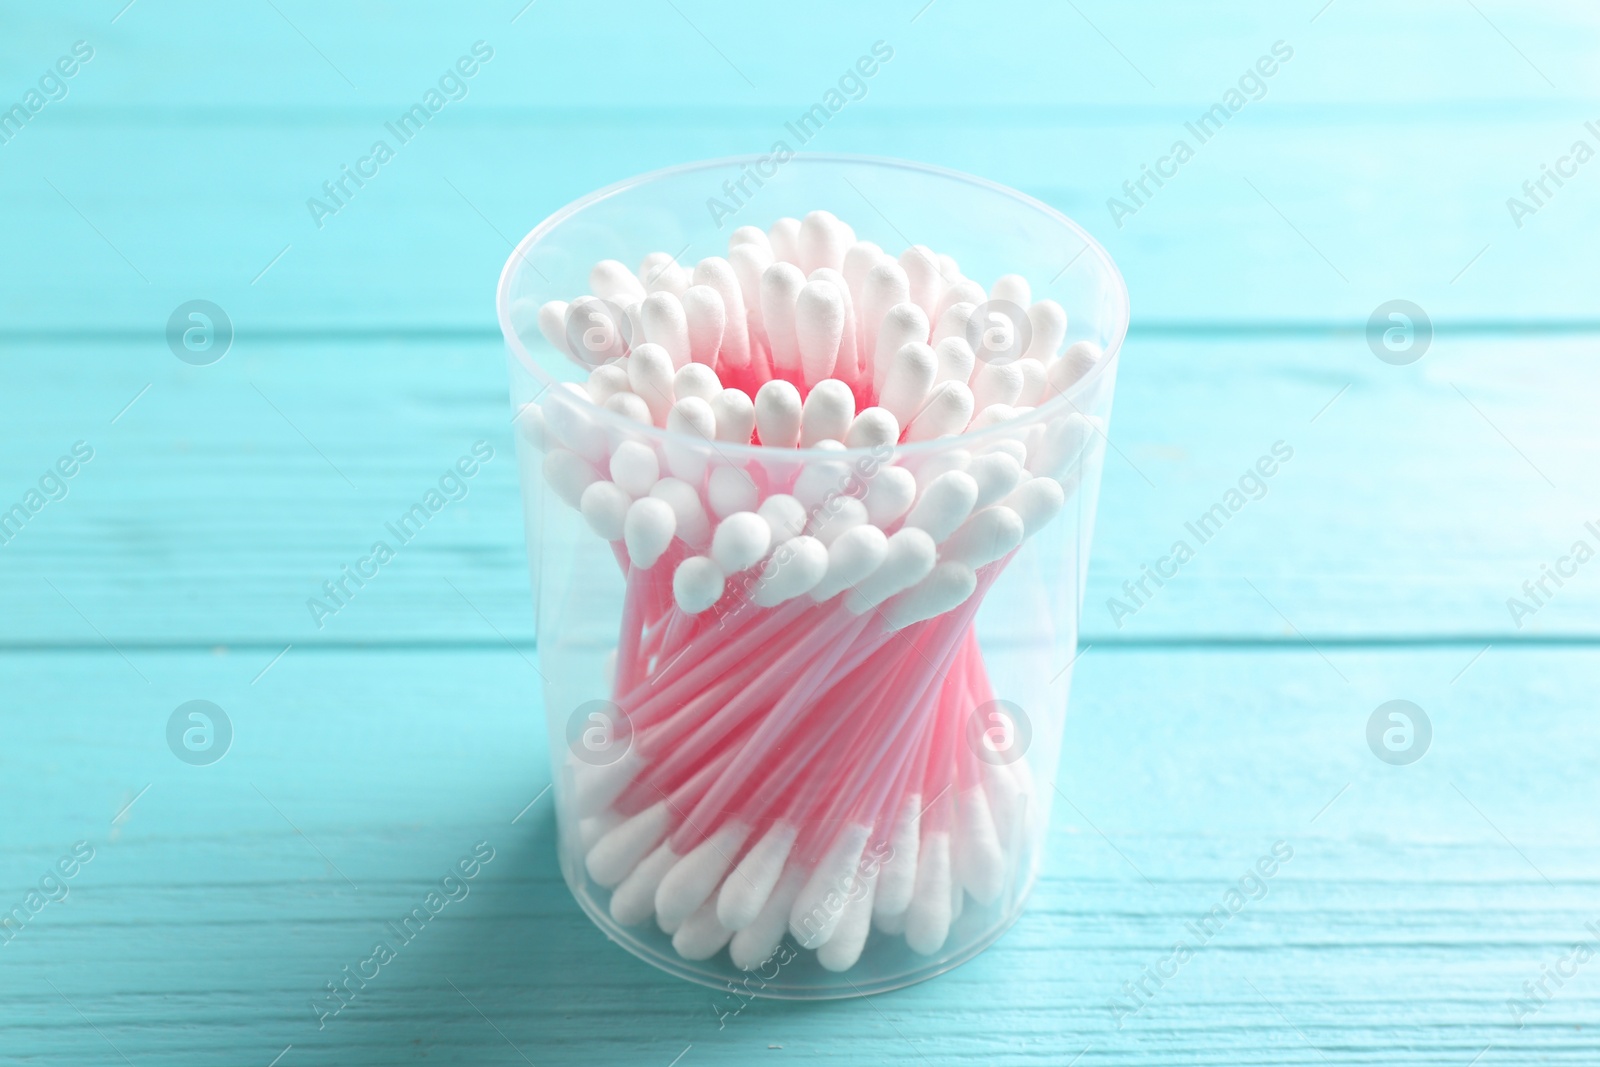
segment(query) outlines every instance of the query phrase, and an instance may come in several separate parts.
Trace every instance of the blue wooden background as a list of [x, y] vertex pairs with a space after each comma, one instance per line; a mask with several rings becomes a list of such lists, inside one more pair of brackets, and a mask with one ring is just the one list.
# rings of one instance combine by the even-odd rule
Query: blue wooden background
[[[1600, 149], [1600, 13], [1584, 4], [1398, 0], [1122, 4], [951, 0], [767, 5], [669, 0], [450, 3], [150, 0], [6, 4], [0, 8], [0, 112], [21, 101], [80, 41], [92, 51], [0, 145], [0, 510], [22, 501], [77, 443], [94, 453], [0, 549], [0, 908], [32, 916], [0, 939], [0, 1062], [8, 1064], [679, 1064], [912, 1061], [943, 1064], [1590, 1064], [1600, 1061], [1600, 963], [1572, 946], [1600, 943], [1600, 562], [1587, 562], [1520, 621], [1506, 603], [1582, 540], [1598, 548], [1600, 161], [1574, 162], [1574, 142]], [[924, 159], [1013, 184], [1082, 220], [1122, 265], [1133, 299], [1048, 867], [1028, 914], [993, 950], [935, 982], [864, 1001], [807, 1005], [737, 1001], [663, 977], [607, 942], [573, 905], [556, 870], [521, 527], [492, 287], [510, 244], [554, 208], [599, 185], [671, 163], [765, 148], [880, 39], [895, 55], [808, 148]], [[480, 438], [496, 455], [455, 502], [320, 631], [304, 604]], [[1104, 603], [1280, 439], [1295, 457], [1152, 602], [1115, 626]], [[321, 1029], [310, 1003], [479, 841], [495, 851], [470, 890]], [[305, 205], [478, 40], [494, 55], [436, 117], [319, 229]], [[1280, 40], [1294, 51], [1265, 87], [1120, 227], [1106, 204]], [[1275, 841], [1294, 849], [1266, 893], [1126, 1018], [1112, 1007]], [[174, 308], [196, 298], [221, 305], [237, 333], [227, 357], [207, 367], [178, 361], [162, 336]], [[191, 767], [167, 747], [168, 717], [195, 698], [223, 707], [234, 735], [221, 762]], [[1367, 746], [1368, 717], [1391, 698], [1424, 708], [1433, 738], [1420, 762], [1394, 767]], [[1395, 298], [1419, 304], [1435, 332], [1419, 362], [1380, 362], [1365, 336], [1374, 309]], [[1506, 204], [1549, 165], [1570, 173], [1517, 220]]]

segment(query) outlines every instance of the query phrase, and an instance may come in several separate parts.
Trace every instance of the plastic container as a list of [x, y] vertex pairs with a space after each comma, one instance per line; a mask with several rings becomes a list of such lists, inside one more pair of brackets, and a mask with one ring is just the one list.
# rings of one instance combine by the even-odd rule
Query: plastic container
[[[979, 953], [1017, 919], [1039, 869], [1061, 740], [1116, 367], [1128, 319], [1127, 291], [1107, 253], [1073, 222], [1035, 199], [975, 177], [915, 164], [855, 157], [734, 158], [679, 167], [620, 182], [562, 208], [523, 238], [505, 267], [496, 298], [509, 356], [562, 869], [576, 900], [610, 939], [666, 972], [742, 996], [815, 999], [883, 992], [939, 974]], [[589, 292], [589, 269], [602, 258], [637, 264], [650, 252], [668, 251], [689, 268], [704, 256], [725, 256], [732, 229], [827, 208], [892, 254], [916, 242], [953, 257], [970, 279], [1018, 273], [1068, 311], [1067, 343], [1090, 340], [1105, 353], [1079, 381], [1011, 421], [935, 441], [842, 451], [748, 446], [650, 427], [589, 403], [560, 382], [584, 383], [590, 369], [555, 348], [538, 329], [539, 306]], [[678, 537], [653, 567], [629, 569], [627, 550], [600, 537], [571, 505], [573, 458], [591, 480], [609, 477], [609, 458], [626, 441], [655, 453], [663, 471], [693, 486], [706, 513], [709, 482], [748, 484], [752, 500], [788, 492], [806, 501], [811, 529], [894, 466], [911, 471], [922, 491], [937, 473], [1021, 452], [1030, 484], [1047, 475], [1061, 489], [1065, 504], [1003, 557], [975, 567], [976, 591], [934, 618], [896, 629], [900, 600], [852, 614], [849, 590], [822, 604], [805, 595], [775, 607], [756, 606], [761, 568], [731, 576], [714, 610], [675, 618], [669, 568], [705, 548], [714, 514], [699, 529], [678, 500]], [[700, 858], [676, 874], [674, 908], [705, 901], [670, 937], [644, 901], [664, 870], [690, 854]], [[772, 954], [756, 961], [791, 878], [812, 908], [795, 908]], [[783, 837], [794, 837], [777, 890], [761, 899], [759, 884], [770, 870], [749, 852], [782, 853]], [[728, 914], [767, 931], [721, 938], [707, 926]], [[596, 879], [593, 850], [625, 815], [635, 829], [617, 835]], [[948, 903], [939, 904], [941, 851], [948, 857]], [[640, 881], [618, 889], [618, 862]], [[738, 909], [769, 901], [754, 924]]]

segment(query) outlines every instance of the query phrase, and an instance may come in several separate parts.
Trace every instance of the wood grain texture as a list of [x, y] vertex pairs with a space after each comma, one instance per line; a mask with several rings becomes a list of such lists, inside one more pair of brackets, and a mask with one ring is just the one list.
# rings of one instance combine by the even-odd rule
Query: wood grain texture
[[[18, 903], [78, 840], [96, 855], [0, 952], [0, 1064], [695, 1064], [920, 1062], [959, 1065], [1596, 1063], [1600, 992], [1591, 961], [1520, 1020], [1510, 1004], [1600, 922], [1600, 729], [1593, 715], [1600, 572], [1585, 566], [1518, 627], [1505, 602], [1599, 523], [1600, 318], [1594, 308], [1600, 163], [1589, 163], [1518, 228], [1505, 204], [1600, 119], [1599, 16], [1571, 5], [1355, 0], [1235, 3], [749, 6], [701, 0], [593, 6], [510, 0], [445, 5], [77, 1], [8, 10], [0, 40], [0, 111], [80, 38], [96, 56], [0, 150], [0, 511], [82, 440], [95, 455], [0, 551], [0, 908]], [[606, 941], [572, 902], [555, 864], [546, 744], [504, 374], [490, 294], [510, 243], [556, 207], [609, 181], [689, 159], [760, 152], [878, 38], [896, 55], [806, 149], [920, 158], [1013, 184], [1085, 222], [1127, 274], [1136, 315], [1121, 371], [1046, 869], [1025, 917], [996, 946], [941, 979], [863, 1002], [745, 1005], [659, 975]], [[479, 38], [496, 56], [390, 165], [319, 230], [304, 203]], [[496, 456], [359, 597], [318, 630], [304, 603], [480, 439]], [[496, 850], [479, 879], [322, 1030], [310, 1001], [478, 841]], [[1254, 100], [1119, 229], [1106, 204], [1280, 38], [1295, 53]], [[1163, 587], [1118, 624], [1107, 604], [1278, 440], [1295, 456]], [[1277, 841], [1295, 850], [1264, 892], [1159, 988], [1142, 975]], [[162, 336], [173, 307], [195, 297], [220, 302], [238, 329], [233, 351], [209, 368], [175, 361]], [[162, 734], [174, 706], [194, 698], [219, 703], [236, 731], [228, 756], [209, 768], [179, 763]], [[1422, 362], [1394, 368], [1373, 358], [1363, 332], [1376, 305], [1416, 300], [1439, 328]], [[1421, 762], [1392, 768], [1367, 749], [1367, 718], [1395, 697], [1423, 706], [1435, 733]]]
[[[1331, 652], [1338, 674], [1313, 652], [1094, 650], [1079, 665], [1044, 878], [1023, 921], [988, 953], [934, 982], [870, 1000], [812, 1006], [754, 1002], [719, 1028], [712, 992], [664, 979], [608, 943], [570, 901], [555, 865], [548, 795], [515, 819], [548, 781], [534, 675], [514, 652], [343, 652], [288, 659], [252, 687], [253, 665], [232, 654], [168, 653], [148, 657], [148, 687], [109, 652], [0, 657], [4, 691], [54, 714], [18, 718], [4, 756], [6, 781], [28, 781], [30, 820], [11, 825], [0, 878], [14, 897], [77, 839], [94, 842], [96, 858], [7, 946], [0, 985], [13, 1012], [0, 1062], [118, 1062], [107, 1041], [136, 1063], [267, 1062], [290, 1043], [297, 1062], [522, 1063], [507, 1039], [535, 1063], [665, 1064], [691, 1043], [695, 1063], [748, 1062], [764, 1053], [832, 1062], [1063, 1064], [1088, 1046], [1082, 1063], [1337, 1063], [1466, 1062], [1492, 1040], [1503, 1062], [1583, 1062], [1597, 1053], [1590, 1022], [1600, 1001], [1585, 972], [1518, 1030], [1506, 1002], [1597, 921], [1594, 761], [1600, 757], [1600, 729], [1590, 712], [1593, 652], [1495, 649], [1452, 682], [1475, 649]], [[309, 1001], [479, 840], [496, 849], [466, 898], [452, 905], [322, 1031]], [[1170, 948], [1275, 841], [1294, 850], [1264, 891], [1120, 1027], [1109, 1003]], [[236, 728], [233, 750], [213, 767], [184, 767], [165, 749], [159, 730], [172, 703], [198, 695], [223, 705]], [[1365, 720], [1376, 703], [1400, 695], [1420, 703], [1435, 723], [1432, 750], [1409, 768], [1381, 765], [1365, 747]], [[48, 765], [19, 766], [23, 753], [50, 753]]]
[[[62, 500], [48, 504], [0, 550], [0, 583], [12, 608], [0, 620], [6, 640], [44, 645], [250, 644], [261, 650], [368, 642], [532, 640], [532, 620], [503, 362], [499, 344], [404, 341], [265, 343], [243, 337], [224, 361], [202, 369], [179, 364], [163, 346], [77, 343], [9, 349], [20, 388], [0, 398], [12, 445], [0, 469], [7, 507], [79, 439], [96, 448]], [[1581, 570], [1532, 615], [1514, 620], [1505, 602], [1583, 538], [1600, 547], [1595, 491], [1600, 445], [1590, 431], [1600, 375], [1595, 339], [1440, 338], [1421, 364], [1396, 368], [1375, 360], [1361, 337], [1209, 340], [1158, 338], [1130, 345], [1122, 365], [1083, 627], [1085, 641], [1309, 640], [1563, 640], [1593, 638], [1600, 623], [1600, 576]], [[403, 547], [386, 528], [479, 439], [496, 450], [466, 491]], [[320, 629], [305, 602], [378, 540], [394, 541], [398, 558]], [[1222, 528], [1189, 529], [1280, 441], [1295, 453]], [[1125, 592], [1181, 539], [1197, 554], [1165, 587]]]

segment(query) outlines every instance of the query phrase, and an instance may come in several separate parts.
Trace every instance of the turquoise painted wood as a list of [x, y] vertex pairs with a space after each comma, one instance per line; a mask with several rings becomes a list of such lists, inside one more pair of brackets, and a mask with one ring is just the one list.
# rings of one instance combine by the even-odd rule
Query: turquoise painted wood
[[[1582, 138], [1600, 149], [1599, 15], [1563, 4], [1297, 3], [809, 5], [775, 9], [719, 3], [336, 5], [107, 0], [8, 9], [0, 39], [0, 113], [81, 39], [95, 51], [52, 100], [0, 145], [0, 511], [79, 447], [66, 488], [0, 546], [0, 910], [63, 891], [0, 945], [0, 1064], [705, 1064], [767, 1062], [994, 1064], [1588, 1064], [1600, 1059], [1600, 962], [1545, 978], [1600, 921], [1598, 563], [1586, 564], [1522, 619], [1505, 602], [1600, 528], [1600, 321], [1594, 305], [1600, 162], [1585, 163], [1517, 226], [1505, 203]], [[879, 38], [896, 56], [807, 148], [904, 156], [960, 167], [1018, 186], [1079, 217], [1123, 265], [1136, 309], [1119, 385], [1047, 870], [1024, 920], [985, 955], [936, 981], [864, 1002], [747, 1004], [663, 977], [606, 942], [572, 903], [557, 873], [524, 549], [492, 286], [510, 241], [566, 200], [631, 173], [704, 156], [762, 150]], [[496, 456], [349, 606], [318, 628], [304, 603], [480, 439]], [[319, 230], [304, 203], [479, 39], [495, 54], [429, 126]], [[1279, 39], [1295, 50], [1264, 90], [1119, 226], [1107, 204]], [[494, 859], [345, 1010], [320, 1020], [312, 1002], [475, 847]], [[1125, 611], [1110, 605], [1278, 440], [1295, 456], [1171, 581]], [[174, 360], [161, 335], [173, 307], [196, 297], [222, 304], [238, 332], [227, 358], [206, 368]], [[1276, 843], [1293, 853], [1258, 896], [1169, 977], [1155, 979], [1179, 939]], [[1420, 303], [1437, 328], [1425, 358], [1400, 368], [1376, 360], [1363, 332], [1375, 306], [1396, 297]], [[173, 708], [195, 698], [223, 706], [235, 732], [227, 758], [208, 768], [178, 762], [163, 735]], [[1426, 708], [1434, 736], [1420, 763], [1389, 767], [1367, 748], [1372, 710], [1399, 697]]]

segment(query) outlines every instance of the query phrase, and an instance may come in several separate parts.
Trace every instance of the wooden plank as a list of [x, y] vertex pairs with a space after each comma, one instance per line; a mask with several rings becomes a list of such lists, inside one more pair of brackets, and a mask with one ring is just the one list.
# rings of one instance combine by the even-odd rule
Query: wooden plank
[[[0, 301], [11, 336], [90, 330], [156, 338], [176, 305], [201, 296], [225, 307], [241, 330], [269, 336], [285, 331], [492, 330], [492, 286], [512, 242], [561, 205], [611, 181], [686, 160], [769, 150], [786, 114], [769, 111], [675, 122], [659, 111], [552, 117], [485, 110], [442, 115], [319, 228], [306, 203], [385, 133], [384, 116], [280, 114], [259, 119], [157, 120], [85, 109], [26, 129], [0, 179], [22, 255], [0, 263]], [[1506, 201], [1581, 136], [1593, 108], [1566, 106], [1394, 117], [1264, 103], [1262, 112], [1243, 114], [1129, 217], [1112, 215], [1110, 200], [1183, 137], [1193, 106], [1114, 122], [1085, 123], [1073, 113], [1023, 114], [1003, 124], [970, 109], [952, 115], [883, 107], [870, 97], [805, 147], [919, 159], [985, 175], [1033, 194], [1077, 218], [1109, 249], [1128, 279], [1138, 323], [1363, 326], [1378, 304], [1399, 297], [1413, 300], [1439, 323], [1594, 322], [1586, 286], [1595, 253], [1585, 237], [1600, 220], [1600, 196], [1582, 174], [1519, 228], [1507, 212]], [[890, 245], [904, 243], [867, 204], [829, 205]], [[744, 211], [762, 224], [771, 216], [754, 200]]]
[[1131, 12], [1103, 0], [1068, 6], [1019, 2], [984, 18], [956, 3], [865, 8], [840, 0], [820, 0], [801, 17], [782, 16], [779, 34], [767, 13], [711, 0], [621, 6], [603, 20], [581, 6], [527, 5], [526, 0], [481, 0], [425, 10], [392, 1], [350, 6], [291, 0], [235, 10], [190, 0], [132, 7], [76, 0], [15, 13], [0, 55], [21, 72], [47, 63], [76, 37], [87, 37], [105, 52], [74, 92], [86, 103], [117, 103], [143, 109], [377, 106], [420, 94], [476, 38], [493, 45], [497, 55], [469, 95], [492, 105], [535, 103], [565, 110], [601, 107], [717, 108], [730, 104], [791, 106], [818, 95], [877, 38], [895, 47], [896, 81], [872, 87], [897, 101], [940, 107], [1091, 106], [1099, 110], [1213, 98], [1278, 38], [1297, 48], [1298, 80], [1272, 90], [1296, 101], [1398, 105], [1595, 98], [1599, 85], [1589, 60], [1600, 19], [1590, 10], [1549, 0], [1526, 4], [1484, 3], [1479, 12], [1420, 0], [1343, 0], [1285, 5], [1259, 0], [1224, 5], [1158, 0]]
[[[96, 456], [0, 550], [4, 643], [79, 646], [250, 645], [262, 665], [287, 644], [531, 641], [532, 620], [502, 356], [494, 342], [267, 343], [241, 336], [235, 351], [211, 367], [187, 367], [156, 343], [12, 346], [17, 386], [0, 397], [9, 442], [0, 467], [0, 503], [9, 509], [80, 439]], [[1594, 545], [1596, 448], [1590, 408], [1598, 374], [1594, 338], [1485, 339], [1441, 336], [1421, 362], [1405, 368], [1380, 363], [1360, 339], [1136, 340], [1125, 352], [1086, 600], [1084, 641], [1259, 638], [1310, 640], [1593, 638], [1600, 584], [1587, 566], [1518, 621], [1506, 604], [1584, 538]], [[451, 503], [339, 612], [319, 628], [306, 602], [356, 560], [479, 439], [495, 453]], [[1295, 454], [1264, 486], [1203, 543], [1190, 528], [1280, 441]], [[1124, 593], [1181, 540], [1196, 554], [1165, 587]]]
[[[513, 653], [345, 652], [288, 658], [255, 686], [240, 656], [167, 652], [148, 658], [154, 686], [141, 684], [112, 653], [0, 654], [0, 682], [21, 706], [50, 707], [50, 715], [14, 716], [0, 771], [27, 786], [29, 818], [5, 823], [0, 886], [12, 902], [78, 839], [94, 843], [96, 858], [6, 946], [7, 1062], [121, 1062], [187, 1064], [308, 1060], [384, 1064], [428, 1057], [495, 1063], [529, 1062], [662, 1063], [748, 1062], [764, 1054], [853, 1063], [916, 1058], [939, 1064], [1182, 1063], [1467, 1063], [1491, 1042], [1501, 1061], [1591, 1062], [1599, 999], [1585, 969], [1519, 1030], [1507, 1005], [1594, 922], [1600, 845], [1592, 819], [1600, 729], [1590, 712], [1594, 650], [1494, 650], [1454, 680], [1473, 648], [1342, 653], [1343, 682], [1313, 652], [1096, 650], [1081, 661], [1067, 735], [1045, 876], [1022, 922], [989, 952], [942, 978], [892, 995], [801, 1010], [757, 1001], [719, 1027], [712, 992], [664, 977], [606, 942], [573, 905], [555, 867], [548, 795], [511, 823], [549, 779], [530, 669]], [[307, 1002], [480, 840], [496, 851], [471, 890], [320, 1032]], [[1295, 853], [1256, 899], [1118, 1029], [1111, 1004], [1277, 840]], [[235, 726], [231, 752], [209, 768], [181, 764], [161, 734], [173, 705], [197, 696], [222, 704]], [[1376, 703], [1402, 695], [1432, 717], [1433, 746], [1417, 764], [1390, 767], [1368, 751], [1364, 726]], [[1528, 680], [1538, 679], [1539, 729], [1528, 730]]]

